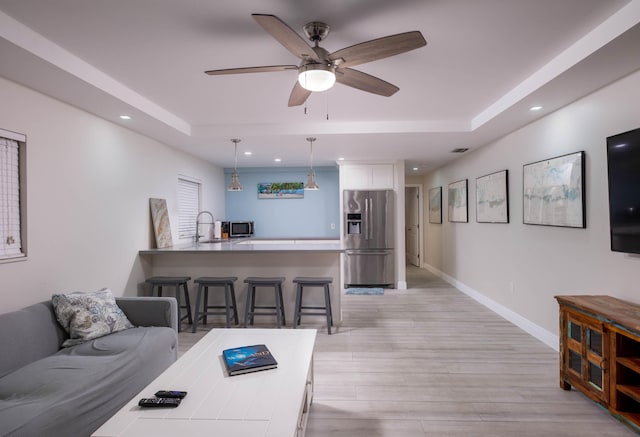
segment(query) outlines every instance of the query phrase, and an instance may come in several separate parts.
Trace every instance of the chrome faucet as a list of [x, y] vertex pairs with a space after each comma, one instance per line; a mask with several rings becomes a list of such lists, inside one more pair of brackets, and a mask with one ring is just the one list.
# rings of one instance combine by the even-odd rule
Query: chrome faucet
[[214, 218], [211, 212], [207, 211], [202, 211], [197, 214], [196, 221], [195, 242], [196, 247], [197, 247], [199, 243], [199, 238], [203, 235], [199, 235], [199, 225], [201, 224], [199, 220], [200, 215], [204, 214], [208, 214], [211, 218], [211, 221], [208, 223], [201, 223], [204, 224], [209, 224], [213, 225], [214, 221]]

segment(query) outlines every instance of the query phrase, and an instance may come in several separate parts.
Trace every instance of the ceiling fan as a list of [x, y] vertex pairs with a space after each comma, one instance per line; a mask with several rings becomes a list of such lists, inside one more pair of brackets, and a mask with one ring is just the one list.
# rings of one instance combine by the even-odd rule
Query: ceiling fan
[[304, 27], [304, 34], [314, 43], [313, 48], [297, 33], [275, 15], [252, 14], [253, 18], [274, 38], [287, 49], [301, 60], [300, 65], [278, 65], [212, 70], [204, 72], [209, 75], [219, 75], [297, 70], [299, 74], [289, 98], [288, 106], [298, 106], [303, 104], [313, 91], [323, 91], [332, 87], [335, 82], [378, 95], [389, 97], [398, 91], [398, 87], [381, 79], [351, 68], [358, 65], [403, 53], [427, 45], [420, 31], [414, 31], [383, 37], [358, 44], [330, 53], [318, 44], [328, 35], [330, 28], [327, 24], [320, 22], [309, 22]]

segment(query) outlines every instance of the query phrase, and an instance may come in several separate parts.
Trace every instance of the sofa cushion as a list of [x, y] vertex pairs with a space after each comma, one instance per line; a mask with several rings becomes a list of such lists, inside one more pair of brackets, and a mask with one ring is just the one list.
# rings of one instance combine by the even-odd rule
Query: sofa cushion
[[55, 318], [51, 302], [47, 301], [35, 304], [16, 311], [0, 314], [0, 344], [2, 348], [0, 355], [0, 378], [5, 375], [31, 362], [41, 359], [57, 352], [67, 335]]
[[76, 292], [65, 294], [53, 294], [52, 301], [57, 319], [69, 335], [69, 339], [65, 340], [61, 346], [65, 347], [72, 346], [109, 334], [134, 327], [124, 313], [116, 304], [115, 298], [110, 290], [106, 288], [95, 292]]
[[24, 366], [0, 379], [0, 436], [85, 436], [89, 435], [177, 359], [177, 335], [174, 329], [163, 327], [139, 327], [104, 336], [79, 345], [63, 349], [53, 355]]

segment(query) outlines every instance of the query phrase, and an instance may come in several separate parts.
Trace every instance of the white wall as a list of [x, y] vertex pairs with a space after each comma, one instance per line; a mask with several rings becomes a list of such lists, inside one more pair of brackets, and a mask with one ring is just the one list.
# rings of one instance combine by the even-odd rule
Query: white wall
[[[481, 298], [496, 304], [556, 336], [558, 332], [558, 308], [554, 296], [560, 294], [606, 294], [639, 303], [640, 256], [610, 252], [606, 155], [606, 136], [640, 127], [640, 71], [629, 76], [471, 153], [453, 164], [427, 175], [423, 180], [425, 192], [434, 186], [443, 186], [443, 225], [430, 224], [425, 220], [425, 261], [428, 266], [440, 272], [472, 295], [477, 292]], [[522, 224], [522, 165], [581, 150], [586, 151], [586, 230]], [[504, 169], [509, 169], [509, 224], [476, 224], [475, 197], [475, 178]], [[469, 180], [469, 223], [448, 223], [446, 187], [449, 183], [465, 178]], [[425, 217], [428, 217], [428, 202], [425, 202]]]
[[144, 275], [137, 251], [156, 245], [151, 226], [148, 199], [154, 197], [167, 199], [174, 241], [178, 244], [176, 190], [177, 174], [183, 174], [203, 180], [203, 208], [224, 216], [224, 177], [223, 170], [120, 126], [13, 83], [0, 78], [0, 127], [25, 134], [27, 138], [27, 223], [28, 257], [26, 261], [0, 264], [1, 289], [0, 314], [32, 303], [49, 299], [52, 293], [110, 287], [116, 295], [136, 295]]

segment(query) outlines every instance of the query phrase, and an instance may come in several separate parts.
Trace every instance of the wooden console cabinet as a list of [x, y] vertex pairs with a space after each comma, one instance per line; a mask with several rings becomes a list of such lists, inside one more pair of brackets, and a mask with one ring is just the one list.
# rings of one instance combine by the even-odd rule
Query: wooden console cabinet
[[556, 296], [560, 309], [560, 386], [566, 390], [570, 390], [572, 386], [605, 407], [616, 417], [631, 426], [636, 432], [640, 432], [640, 305], [631, 303], [609, 296], [598, 295], [588, 296]]

